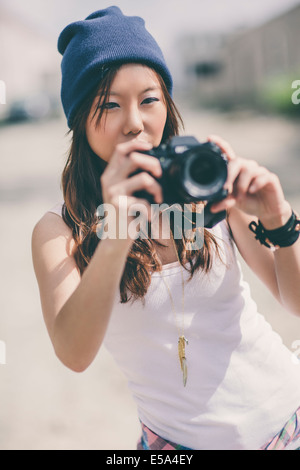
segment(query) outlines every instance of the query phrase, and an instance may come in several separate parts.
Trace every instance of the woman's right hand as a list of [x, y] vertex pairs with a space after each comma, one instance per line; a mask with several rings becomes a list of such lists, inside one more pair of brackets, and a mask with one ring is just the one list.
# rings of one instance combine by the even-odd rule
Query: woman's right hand
[[[151, 217], [151, 206], [147, 200], [138, 198], [132, 195], [137, 191], [144, 190], [152, 194], [157, 204], [163, 203], [163, 195], [161, 185], [154, 179], [162, 177], [162, 170], [158, 159], [152, 156], [139, 153], [140, 152], [148, 151], [153, 147], [149, 144], [141, 141], [135, 141], [117, 145], [113, 154], [107, 166], [100, 179], [102, 190], [103, 203], [112, 205], [116, 211], [117, 223], [118, 224], [120, 210], [127, 215], [127, 226], [135, 217], [129, 215], [131, 207], [134, 211], [134, 205], [139, 204], [143, 204], [144, 213], [149, 222]], [[137, 170], [146, 170], [130, 177], [129, 176]], [[140, 209], [136, 208], [134, 213]], [[119, 196], [127, 196], [121, 198]]]

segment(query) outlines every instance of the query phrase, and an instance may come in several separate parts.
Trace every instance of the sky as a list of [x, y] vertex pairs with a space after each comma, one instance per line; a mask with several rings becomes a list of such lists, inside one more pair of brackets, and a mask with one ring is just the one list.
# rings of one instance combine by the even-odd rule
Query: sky
[[175, 37], [186, 32], [226, 32], [243, 27], [250, 27], [264, 22], [269, 19], [294, 6], [300, 4], [300, 0], [252, 0], [248, 1], [234, 0], [113, 0], [109, 1], [99, 0], [0, 0], [0, 5], [4, 5], [36, 27], [48, 34], [53, 38], [57, 38], [61, 30], [69, 23], [84, 18], [94, 11], [104, 8], [113, 4], [119, 6], [125, 14], [142, 16], [145, 20], [147, 27], [159, 42], [162, 48], [169, 49], [174, 42]]

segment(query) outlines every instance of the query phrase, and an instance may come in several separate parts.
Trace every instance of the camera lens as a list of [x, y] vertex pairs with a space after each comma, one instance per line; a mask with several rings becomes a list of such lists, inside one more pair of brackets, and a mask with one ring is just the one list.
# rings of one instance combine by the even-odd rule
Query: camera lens
[[222, 189], [227, 177], [227, 166], [221, 155], [217, 153], [207, 145], [204, 144], [188, 150], [183, 156], [184, 160], [182, 178], [183, 187], [189, 196], [197, 200], [212, 200]]
[[216, 170], [217, 170], [211, 157], [206, 155], [203, 155], [198, 158], [195, 158], [191, 165], [190, 170], [190, 175], [196, 184], [203, 185], [209, 185], [213, 183], [216, 177]]

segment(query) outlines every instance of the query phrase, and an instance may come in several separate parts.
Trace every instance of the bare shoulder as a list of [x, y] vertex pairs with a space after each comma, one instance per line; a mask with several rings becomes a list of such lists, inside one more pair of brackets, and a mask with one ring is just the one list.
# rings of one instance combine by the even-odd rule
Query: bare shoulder
[[42, 217], [36, 224], [33, 229], [32, 238], [32, 245], [36, 247], [36, 248], [41, 247], [46, 244], [49, 244], [57, 242], [61, 245], [64, 245], [66, 249], [66, 253], [72, 256], [74, 253], [76, 246], [75, 242], [73, 238], [71, 229], [67, 225], [59, 215], [50, 212], [46, 212]]

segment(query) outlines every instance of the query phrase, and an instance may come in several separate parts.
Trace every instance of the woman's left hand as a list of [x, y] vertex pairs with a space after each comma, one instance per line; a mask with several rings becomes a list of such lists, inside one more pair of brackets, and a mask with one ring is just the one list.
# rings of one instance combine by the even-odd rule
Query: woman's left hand
[[210, 136], [208, 140], [217, 144], [226, 155], [228, 159], [228, 177], [224, 188], [228, 190], [228, 196], [223, 200], [217, 203], [212, 206], [212, 212], [217, 212], [235, 207], [250, 215], [257, 216], [266, 229], [272, 229], [276, 223], [283, 224], [288, 220], [291, 214], [291, 208], [289, 204], [285, 199], [282, 187], [278, 176], [265, 168], [259, 165], [256, 161], [237, 157], [229, 144], [218, 136]]

